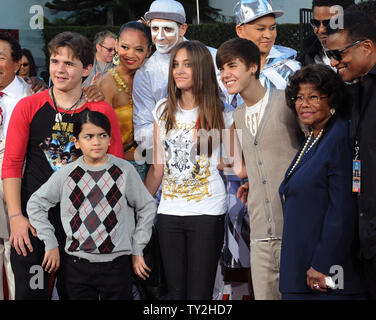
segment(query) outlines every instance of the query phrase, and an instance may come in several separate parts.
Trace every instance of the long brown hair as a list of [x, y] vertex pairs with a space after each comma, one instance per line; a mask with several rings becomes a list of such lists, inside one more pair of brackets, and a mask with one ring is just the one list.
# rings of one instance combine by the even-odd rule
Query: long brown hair
[[[166, 119], [165, 125], [166, 133], [174, 127], [178, 101], [181, 97], [181, 90], [176, 87], [173, 77], [173, 65], [177, 52], [182, 49], [186, 49], [191, 64], [193, 69], [193, 92], [195, 104], [199, 106], [199, 120], [196, 127], [196, 130], [204, 129], [204, 132], [200, 130], [197, 144], [198, 154], [200, 151], [200, 138], [204, 138], [206, 133], [215, 128], [217, 132], [221, 133], [224, 128], [223, 110], [224, 106], [221, 100], [212, 55], [205, 45], [198, 41], [183, 41], [174, 48], [171, 54], [169, 68], [168, 91], [168, 95], [164, 110], [161, 115], [161, 119]], [[207, 140], [208, 142], [208, 156], [210, 157], [213, 149], [212, 138], [210, 135]]]

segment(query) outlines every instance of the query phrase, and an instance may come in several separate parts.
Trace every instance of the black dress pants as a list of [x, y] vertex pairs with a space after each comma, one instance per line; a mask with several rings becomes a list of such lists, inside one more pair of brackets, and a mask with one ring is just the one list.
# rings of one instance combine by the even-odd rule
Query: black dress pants
[[363, 271], [364, 271], [365, 281], [367, 293], [367, 299], [374, 300], [376, 300], [376, 257], [372, 258], [374, 259], [362, 259]]
[[68, 300], [132, 300], [132, 287], [130, 263], [130, 256], [126, 255], [121, 256], [109, 262], [92, 262], [67, 254], [64, 265], [65, 286], [66, 285]]
[[[29, 236], [31, 244], [33, 248], [33, 252], [30, 252], [26, 246], [27, 255], [25, 256], [17, 254], [16, 250], [12, 246], [10, 259], [15, 281], [15, 300], [48, 300], [51, 292], [50, 283], [51, 274], [43, 270], [41, 266], [45, 253], [45, 247], [43, 242], [32, 235], [29, 230]], [[60, 267], [56, 273], [56, 286], [60, 301], [66, 299], [66, 292], [63, 280], [64, 276], [63, 277], [64, 270], [62, 266], [65, 256], [64, 245], [65, 247], [66, 236], [61, 222], [60, 213], [60, 206], [58, 205], [49, 211], [49, 219], [55, 230], [55, 235], [59, 243], [60, 261]]]
[[161, 250], [162, 259], [166, 277], [168, 290], [168, 298], [172, 300], [210, 300], [212, 296], [218, 262], [223, 244], [224, 236], [224, 221], [225, 215], [213, 216], [208, 215], [190, 216], [179, 216], [159, 214], [157, 218], [157, 227]]

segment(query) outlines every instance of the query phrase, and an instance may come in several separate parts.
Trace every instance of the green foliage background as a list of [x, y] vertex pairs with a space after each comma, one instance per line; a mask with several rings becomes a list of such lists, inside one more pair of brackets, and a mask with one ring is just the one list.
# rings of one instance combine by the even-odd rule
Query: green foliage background
[[[235, 23], [218, 23], [212, 24], [189, 25], [186, 35], [186, 39], [198, 40], [209, 46], [218, 48], [221, 43], [236, 36], [235, 27]], [[45, 45], [57, 34], [64, 31], [70, 31], [77, 32], [85, 36], [90, 40], [93, 40], [95, 34], [100, 31], [107, 29], [117, 34], [119, 30], [120, 26], [105, 26], [102, 25], [98, 26], [45, 26], [44, 33]], [[278, 34], [276, 44], [277, 44], [293, 48], [297, 50], [299, 49], [299, 24], [280, 24], [278, 27]]]
[[[217, 48], [224, 42], [232, 38], [237, 37], [235, 30], [235, 23], [217, 23], [215, 24], [211, 24], [189, 25], [186, 35], [185, 35], [187, 39], [198, 40], [204, 43], [205, 45]], [[92, 41], [96, 33], [107, 29], [117, 34], [119, 30], [120, 26], [105, 26], [102, 25], [98, 26], [45, 26], [44, 31], [44, 35], [45, 45], [44, 49], [46, 56], [46, 65], [49, 65], [49, 55], [47, 49], [48, 42], [57, 34], [66, 31], [70, 31], [79, 33], [85, 36]], [[278, 34], [276, 44], [289, 47], [299, 51], [299, 24], [280, 24], [278, 27]]]

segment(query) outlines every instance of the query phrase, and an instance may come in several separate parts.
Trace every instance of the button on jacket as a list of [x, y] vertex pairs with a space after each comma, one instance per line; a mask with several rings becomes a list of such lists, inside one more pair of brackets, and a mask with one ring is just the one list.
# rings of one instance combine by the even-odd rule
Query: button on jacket
[[[300, 152], [297, 155], [286, 172], [286, 176], [279, 190], [281, 198], [285, 197], [283, 208], [284, 221], [281, 256], [280, 279], [280, 292], [285, 293], [313, 293], [306, 283], [307, 273], [310, 267], [326, 275], [336, 275], [337, 284], [344, 287], [337, 290], [328, 290], [328, 294], [340, 295], [362, 293], [362, 285], [357, 258], [356, 213], [356, 201], [351, 189], [352, 177], [352, 162], [348, 136], [349, 128], [348, 122], [333, 115], [326, 124], [322, 136], [310, 150], [304, 154], [290, 175], [288, 175]], [[340, 278], [339, 267], [343, 272], [343, 278]]]
[[271, 238], [281, 238], [282, 234], [283, 220], [281, 203], [278, 192], [278, 188], [284, 177], [286, 170], [296, 153], [300, 145], [302, 133], [298, 124], [296, 116], [286, 105], [284, 92], [276, 89], [271, 89], [268, 103], [265, 108], [265, 112], [258, 129], [256, 136], [253, 137], [246, 125], [245, 120], [246, 105], [244, 103], [236, 109], [234, 113], [234, 119], [237, 131], [243, 132], [239, 138], [241, 142], [249, 181], [248, 208], [248, 213], [250, 218], [251, 234], [251, 240], [257, 240]]

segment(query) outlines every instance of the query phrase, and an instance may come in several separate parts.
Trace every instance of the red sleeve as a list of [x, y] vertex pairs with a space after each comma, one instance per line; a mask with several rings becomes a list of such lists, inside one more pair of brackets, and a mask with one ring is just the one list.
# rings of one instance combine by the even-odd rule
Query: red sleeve
[[34, 113], [31, 106], [31, 99], [28, 97], [19, 101], [15, 107], [12, 113], [7, 132], [5, 150], [2, 168], [2, 179], [9, 178], [22, 178], [22, 172], [29, 136], [30, 124]]
[[107, 152], [117, 157], [124, 159], [124, 151], [122, 143], [122, 138], [117, 116], [111, 105], [107, 103], [102, 101], [97, 103], [90, 103], [89, 108], [90, 110], [95, 111], [101, 112], [107, 116], [110, 122], [111, 126], [111, 143]]

